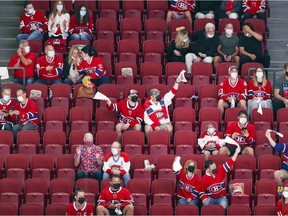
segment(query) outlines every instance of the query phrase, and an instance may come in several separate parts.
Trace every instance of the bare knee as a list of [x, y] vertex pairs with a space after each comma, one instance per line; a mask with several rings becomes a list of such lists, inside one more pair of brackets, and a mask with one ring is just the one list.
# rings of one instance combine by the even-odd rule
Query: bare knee
[[136, 124], [133, 129], [137, 131], [141, 131], [142, 128], [140, 124]]
[[254, 152], [253, 148], [249, 147], [246, 147], [243, 151], [243, 155], [249, 155], [254, 156]]
[[230, 155], [230, 150], [229, 152], [228, 148], [224, 147], [221, 147], [219, 150], [219, 154], [222, 155]]
[[274, 172], [274, 178], [277, 179], [282, 179], [283, 177], [283, 175], [281, 171], [279, 170], [278, 170]]
[[103, 206], [97, 206], [96, 211], [98, 216], [99, 215], [109, 215], [108, 210]]
[[212, 155], [218, 155], [219, 151], [218, 153], [218, 150], [214, 150], [212, 153]]
[[210, 155], [210, 152], [208, 151], [204, 151], [203, 153], [205, 160], [209, 160], [208, 159]]
[[127, 205], [124, 209], [123, 211], [124, 215], [134, 215], [134, 206], [132, 205]]
[[173, 126], [171, 125], [167, 125], [166, 127], [166, 131], [170, 133], [174, 132], [173, 131]]

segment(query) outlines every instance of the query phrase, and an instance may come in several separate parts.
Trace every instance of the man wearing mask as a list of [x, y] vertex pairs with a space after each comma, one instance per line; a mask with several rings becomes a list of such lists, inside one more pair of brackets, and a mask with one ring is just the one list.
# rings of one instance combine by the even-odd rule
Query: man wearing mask
[[239, 61], [240, 57], [238, 55], [238, 47], [239, 39], [237, 35], [233, 35], [233, 26], [231, 23], [227, 23], [225, 26], [224, 31], [225, 29], [225, 33], [220, 36], [219, 39], [219, 45], [217, 49], [218, 55], [214, 59], [214, 67], [217, 68], [217, 65], [221, 62], [232, 62], [237, 66], [239, 66]]
[[14, 142], [17, 143], [17, 135], [19, 131], [26, 130], [37, 130], [39, 121], [38, 114], [38, 108], [36, 102], [27, 98], [26, 95], [26, 89], [22, 88], [21, 88], [16, 91], [17, 96], [17, 100], [20, 102], [15, 105], [15, 110], [10, 109], [9, 114], [10, 115], [14, 118], [16, 117], [16, 123], [17, 123], [13, 128]]
[[250, 23], [245, 23], [243, 26], [243, 34], [240, 38], [239, 43], [239, 50], [241, 55], [240, 60], [240, 69], [244, 63], [251, 62], [257, 62], [262, 64], [264, 68], [269, 68], [270, 64], [270, 56], [267, 54], [263, 54], [262, 47], [263, 36], [255, 31], [253, 25]]
[[119, 142], [115, 141], [114, 143], [113, 141], [111, 148], [111, 152], [106, 155], [104, 159], [103, 172], [104, 170], [103, 176], [103, 180], [110, 178], [111, 175], [120, 175], [122, 179], [123, 178], [125, 186], [127, 186], [127, 183], [130, 179], [130, 173], [129, 175], [130, 165], [131, 165], [129, 155], [126, 153], [121, 151], [121, 145]]
[[124, 100], [122, 100], [117, 103], [112, 103], [110, 99], [107, 102], [107, 106], [108, 110], [115, 112], [119, 112], [119, 117], [118, 122], [116, 126], [116, 131], [118, 134], [118, 140], [121, 140], [122, 132], [128, 130], [134, 130], [141, 131], [142, 127], [141, 125], [143, 121], [144, 110], [141, 104], [138, 103], [138, 93], [135, 89], [131, 89], [128, 94], [128, 98]]
[[134, 215], [134, 201], [132, 196], [129, 190], [125, 188], [121, 187], [120, 183], [121, 181], [119, 176], [117, 175], [113, 175], [110, 182], [111, 186], [103, 189], [100, 194], [98, 201], [98, 205], [96, 209], [98, 215], [102, 216], [103, 215]]
[[101, 147], [97, 146], [93, 144], [93, 135], [90, 133], [86, 133], [83, 138], [84, 144], [76, 148], [76, 153], [74, 157], [74, 165], [79, 168], [78, 169], [76, 175], [76, 180], [83, 178], [93, 178], [97, 180], [100, 183], [102, 179], [102, 174], [101, 169], [103, 164], [104, 156]]
[[239, 78], [238, 77], [238, 68], [235, 66], [231, 66], [228, 70], [229, 77], [228, 78], [223, 80], [220, 84], [218, 94], [219, 100], [217, 106], [220, 111], [222, 117], [224, 112], [224, 108], [232, 107], [240, 107], [245, 110], [247, 110], [246, 100], [247, 96], [247, 84], [243, 79]]
[[201, 181], [200, 192], [199, 194], [202, 201], [202, 205], [204, 206], [212, 204], [214, 204], [221, 205], [225, 210], [228, 206], [228, 200], [226, 196], [225, 179], [226, 173], [228, 173], [236, 160], [238, 155], [241, 150], [239, 146], [235, 150], [235, 152], [231, 158], [225, 163], [224, 164], [217, 167], [215, 163], [211, 160], [207, 160], [205, 163], [205, 167], [206, 171], [205, 175], [202, 177]]
[[2, 97], [0, 100], [0, 130], [8, 130], [12, 131], [13, 125], [12, 121], [13, 122], [15, 122], [15, 116], [13, 116], [9, 115], [9, 111], [14, 109], [15, 108], [15, 104], [11, 99], [11, 88], [9, 87], [3, 87], [2, 90]]
[[47, 54], [42, 56], [37, 60], [36, 67], [36, 73], [39, 78], [35, 83], [38, 83], [48, 85], [62, 83], [62, 79], [61, 79], [63, 68], [63, 60], [61, 56], [55, 55], [55, 50], [53, 46], [48, 44], [45, 48], [45, 54]]
[[22, 40], [42, 40], [44, 34], [47, 29], [47, 23], [48, 21], [44, 14], [40, 11], [39, 10], [35, 10], [33, 5], [31, 2], [27, 1], [24, 8], [25, 9], [25, 13], [23, 13], [20, 17], [20, 28], [21, 34], [17, 35], [17, 40], [19, 44]]
[[[36, 55], [35, 53], [30, 51], [30, 49], [29, 42], [26, 40], [22, 40], [19, 45], [19, 47], [17, 50], [17, 54], [13, 55], [8, 65], [8, 67], [23, 67], [25, 70], [25, 81], [26, 85], [30, 84], [35, 82], [35, 71]], [[14, 77], [12, 81], [10, 82], [14, 83], [17, 83], [23, 85], [23, 70], [16, 69], [15, 71], [14, 69]]]
[[[254, 149], [250, 146], [255, 143], [256, 135], [256, 131], [254, 125], [250, 124], [248, 121], [248, 116], [247, 111], [243, 110], [240, 110], [238, 114], [238, 121], [233, 122], [228, 125], [226, 131], [225, 137], [228, 136], [238, 143], [239, 144], [241, 148], [241, 152], [240, 153], [244, 155], [250, 155], [254, 156]], [[219, 151], [219, 154], [229, 155], [233, 155], [236, 149], [236, 146], [227, 143], [226, 146], [222, 147]]]
[[69, 204], [66, 209], [66, 216], [81, 215], [93, 216], [94, 214], [94, 210], [93, 205], [85, 201], [85, 194], [84, 190], [80, 188], [76, 188], [74, 192], [74, 197], [75, 201]]

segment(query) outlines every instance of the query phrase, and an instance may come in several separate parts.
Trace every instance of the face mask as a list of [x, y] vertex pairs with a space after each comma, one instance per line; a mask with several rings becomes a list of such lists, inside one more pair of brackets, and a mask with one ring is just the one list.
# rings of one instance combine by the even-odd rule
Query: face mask
[[213, 134], [215, 132], [215, 128], [208, 128], [208, 130], [207, 130], [209, 134]]
[[246, 118], [239, 118], [239, 123], [243, 125], [246, 124], [247, 120]]
[[25, 49], [25, 53], [29, 53], [30, 51], [30, 46], [27, 46], [23, 49]]
[[161, 101], [161, 96], [159, 95], [156, 96], [156, 100], [157, 102]]
[[195, 166], [188, 166], [187, 170], [190, 172], [194, 172], [195, 168]]
[[57, 5], [56, 7], [58, 11], [62, 11], [63, 9], [63, 5]]
[[188, 38], [186, 38], [181, 41], [185, 43], [188, 42]]
[[85, 143], [88, 147], [92, 147], [93, 146], [93, 142], [89, 141], [86, 141]]
[[288, 198], [288, 192], [287, 191], [283, 191], [282, 194], [284, 197], [284, 198]]
[[263, 72], [256, 72], [256, 77], [259, 78], [263, 78], [264, 75]]
[[214, 36], [214, 34], [207, 34], [208, 39], [209, 38], [213, 38]]
[[32, 9], [28, 9], [28, 14], [30, 14], [30, 15], [34, 13], [34, 8], [30, 8]]
[[119, 189], [121, 185], [119, 184], [121, 183], [116, 183], [112, 185], [114, 189]]
[[86, 11], [80, 11], [80, 16], [85, 16], [86, 15]]
[[217, 173], [217, 168], [216, 168], [212, 170], [212, 173], [215, 174]]
[[85, 202], [85, 197], [80, 197], [78, 200], [79, 203], [82, 204]]
[[233, 72], [232, 74], [231, 72], [231, 77], [232, 79], [236, 79], [238, 77], [238, 73]]
[[24, 100], [25, 99], [21, 96], [18, 96], [17, 99], [19, 102], [23, 102]]
[[132, 96], [131, 99], [131, 101], [135, 103], [136, 101], [137, 103], [138, 97], [139, 96]]
[[111, 152], [114, 156], [118, 154], [119, 153], [118, 149], [114, 148], [111, 148]]
[[10, 96], [8, 95], [4, 95], [3, 98], [3, 100], [7, 102], [10, 101]]
[[288, 72], [285, 72], [285, 75], [288, 76]]
[[89, 60], [89, 55], [88, 55], [84, 57], [84, 60], [87, 61]]
[[226, 29], [225, 31], [227, 35], [232, 35], [233, 34], [233, 30], [231, 29]]
[[55, 56], [55, 51], [48, 51], [48, 55], [51, 59], [52, 58]]
[[248, 33], [246, 33], [245, 36], [248, 37], [251, 35]]

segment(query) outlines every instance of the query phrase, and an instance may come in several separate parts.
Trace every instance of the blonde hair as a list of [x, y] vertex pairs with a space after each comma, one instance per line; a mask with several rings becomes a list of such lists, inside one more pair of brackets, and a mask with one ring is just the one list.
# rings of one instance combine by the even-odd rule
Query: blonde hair
[[183, 169], [184, 169], [185, 174], [189, 173], [188, 172], [188, 167], [191, 162], [195, 163], [194, 164], [194, 166], [195, 168], [193, 173], [195, 174], [197, 171], [197, 162], [193, 160], [190, 160], [186, 161], [186, 162]]
[[258, 86], [257, 77], [256, 78], [256, 73], [258, 69], [261, 69], [263, 73], [262, 86], [266, 86], [267, 82], [266, 74], [264, 70], [262, 69], [264, 68], [259, 67], [257, 68], [256, 68], [253, 74], [253, 79], [252, 77], [254, 85], [257, 86]]
[[65, 9], [65, 5], [63, 1], [61, 0], [59, 0], [55, 2], [53, 8], [52, 12], [50, 13], [49, 18], [54, 17], [55, 18], [58, 12], [57, 10], [57, 6], [59, 2], [61, 2], [63, 6], [63, 11], [62, 9], [61, 14], [63, 14], [67, 13], [67, 10]]
[[76, 47], [78, 46], [72, 46], [69, 51], [68, 59], [68, 63], [71, 64], [72, 60], [72, 58], [74, 50], [77, 50], [79, 55], [80, 50]]
[[183, 26], [176, 28], [177, 34], [175, 38], [175, 44], [177, 48], [187, 48], [189, 47], [189, 43], [190, 43], [189, 37], [188, 36], [188, 40], [185, 42], [182, 41], [184, 35], [188, 35], [188, 31], [186, 30], [184, 26]]

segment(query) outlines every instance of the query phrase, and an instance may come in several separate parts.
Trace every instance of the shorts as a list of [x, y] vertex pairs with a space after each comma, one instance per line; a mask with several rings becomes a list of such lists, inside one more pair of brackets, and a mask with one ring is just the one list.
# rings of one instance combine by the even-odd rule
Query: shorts
[[173, 14], [173, 17], [177, 19], [184, 18], [185, 18], [185, 13], [180, 13], [173, 11], [172, 10]]
[[212, 155], [214, 151], [219, 151], [216, 149], [213, 150], [209, 149], [205, 149], [201, 152], [204, 153], [206, 151], [207, 151], [211, 154], [209, 155]]
[[165, 130], [166, 126], [170, 126], [168, 125], [172, 126], [171, 123], [167, 123], [165, 124], [161, 124], [159, 127], [162, 131]]
[[282, 172], [283, 176], [283, 181], [288, 179], [288, 171], [284, 169], [279, 170]]
[[[228, 145], [224, 146], [230, 151], [230, 156], [234, 155], [234, 154], [236, 150], [237, 146], [233, 145]], [[249, 146], [240, 146], [241, 150], [239, 154], [242, 154], [243, 150], [247, 147]]]

